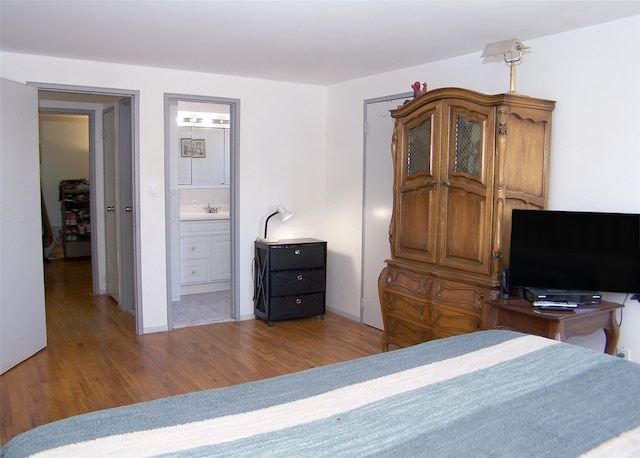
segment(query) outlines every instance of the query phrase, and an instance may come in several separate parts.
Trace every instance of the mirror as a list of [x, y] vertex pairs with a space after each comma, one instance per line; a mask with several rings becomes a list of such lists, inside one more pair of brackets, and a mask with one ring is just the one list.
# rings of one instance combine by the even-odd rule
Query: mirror
[[220, 105], [207, 103], [178, 101], [177, 106], [177, 135], [173, 136], [174, 140], [171, 146], [174, 155], [178, 157], [178, 184], [182, 186], [197, 186], [230, 185], [230, 105]]

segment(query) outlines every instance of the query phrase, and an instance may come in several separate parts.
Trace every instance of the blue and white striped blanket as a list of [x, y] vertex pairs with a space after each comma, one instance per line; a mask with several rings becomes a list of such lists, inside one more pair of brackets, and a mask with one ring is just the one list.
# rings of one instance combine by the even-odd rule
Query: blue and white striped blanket
[[539, 337], [504, 331], [483, 331], [252, 383], [184, 395], [86, 414], [38, 427], [11, 440], [0, 453], [5, 458], [29, 456], [45, 457], [240, 456], [258, 457], [325, 456], [510, 456], [640, 456], [640, 365], [586, 349]]

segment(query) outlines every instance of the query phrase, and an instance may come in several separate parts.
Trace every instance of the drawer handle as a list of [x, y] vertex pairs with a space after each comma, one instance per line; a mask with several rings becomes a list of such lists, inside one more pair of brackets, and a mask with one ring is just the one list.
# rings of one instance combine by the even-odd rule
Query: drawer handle
[[195, 251], [196, 249], [195, 245], [194, 247], [193, 245], [191, 248], [192, 251]]
[[300, 254], [300, 250], [299, 249], [295, 249], [294, 252], [295, 255], [299, 255]]
[[303, 301], [299, 298], [296, 299], [296, 304], [300, 305], [302, 302]]
[[192, 270], [192, 275], [195, 275], [196, 274], [196, 270]]
[[298, 281], [304, 280], [303, 279], [303, 278], [302, 274], [298, 274], [300, 275], [296, 275], [298, 276], [296, 277]]

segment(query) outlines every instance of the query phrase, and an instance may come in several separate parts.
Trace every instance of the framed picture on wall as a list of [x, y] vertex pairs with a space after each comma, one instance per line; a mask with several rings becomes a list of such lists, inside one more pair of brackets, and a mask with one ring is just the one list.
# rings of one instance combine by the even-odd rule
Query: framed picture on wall
[[206, 157], [206, 143], [204, 139], [180, 138], [181, 150], [181, 157], [203, 158]]

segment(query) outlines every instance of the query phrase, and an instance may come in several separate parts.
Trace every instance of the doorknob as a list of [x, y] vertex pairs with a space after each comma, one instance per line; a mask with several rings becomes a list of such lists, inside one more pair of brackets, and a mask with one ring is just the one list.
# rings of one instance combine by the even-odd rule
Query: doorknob
[[132, 211], [132, 207], [127, 207], [129, 206], [125, 207], [125, 211], [127, 212], [131, 212]]
[[115, 207], [111, 206], [107, 206], [106, 209], [109, 212], [113, 212], [115, 209]]

